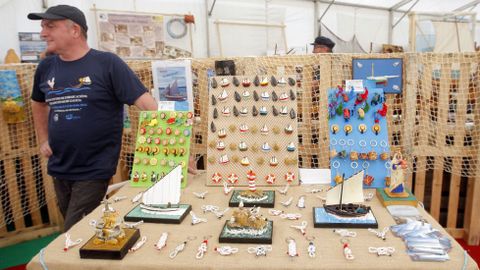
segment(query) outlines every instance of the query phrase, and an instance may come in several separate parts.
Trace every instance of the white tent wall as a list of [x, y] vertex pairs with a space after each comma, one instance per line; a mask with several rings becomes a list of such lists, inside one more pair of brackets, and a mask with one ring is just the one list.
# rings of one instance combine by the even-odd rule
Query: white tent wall
[[[270, 24], [279, 25], [286, 24], [285, 33], [288, 49], [296, 47], [296, 51], [304, 50], [307, 43], [312, 42], [314, 36], [313, 13], [314, 2], [306, 1], [261, 1], [249, 0], [243, 1], [223, 0], [216, 2], [212, 13], [209, 19], [210, 47], [210, 56], [221, 56], [217, 32], [217, 26], [214, 22], [217, 20], [223, 21], [227, 20], [232, 21], [249, 23]], [[222, 45], [223, 56], [238, 56], [261, 55], [271, 54], [274, 50], [276, 44], [278, 50], [285, 52], [284, 44], [285, 42], [281, 28], [260, 26], [238, 26], [221, 24], [219, 27], [220, 37], [220, 41]], [[210, 6], [213, 1], [209, 1]]]
[[[86, 13], [89, 26], [89, 45], [97, 49], [97, 37], [94, 12], [92, 8], [95, 3], [97, 9], [103, 9], [123, 11], [177, 14], [191, 14], [195, 15], [196, 25], [191, 26], [194, 52], [193, 56], [199, 58], [220, 55], [214, 20], [222, 20], [276, 24], [286, 24], [285, 35], [288, 48], [296, 48], [296, 54], [300, 53], [308, 47], [307, 52], [311, 53], [311, 46], [307, 46], [316, 35], [314, 28], [315, 20], [314, 0], [217, 0], [210, 18], [206, 14], [215, 0], [69, 0], [58, 1], [50, 0], [0, 0], [0, 34], [2, 38], [0, 45], [0, 63], [2, 62], [7, 50], [13, 47], [19, 54], [18, 32], [40, 32], [39, 22], [26, 19], [28, 12], [42, 12], [42, 1], [50, 6], [63, 3], [77, 6]], [[363, 49], [370, 52], [370, 43], [373, 43], [372, 51], [378, 51], [382, 43], [388, 43], [389, 21], [390, 13], [386, 10], [355, 7], [333, 4], [321, 21], [337, 35], [343, 39], [350, 40], [355, 34]], [[271, 53], [277, 43], [279, 49], [283, 51], [283, 35], [279, 29], [260, 27], [233, 27], [221, 25], [221, 38], [225, 56], [265, 55]], [[469, 0], [448, 1], [420, 0], [413, 11], [449, 12], [469, 2]], [[392, 43], [407, 48], [409, 24], [407, 15], [396, 26], [392, 33]], [[399, 1], [369, 1], [340, 0], [344, 2], [378, 5], [388, 8]], [[166, 39], [171, 45], [190, 50], [189, 42], [173, 40], [166, 34]], [[318, 16], [322, 15], [329, 4], [318, 1]], [[403, 14], [395, 11], [392, 23], [396, 23]], [[480, 27], [476, 27], [476, 41], [480, 41]], [[403, 6], [401, 10], [407, 10], [414, 1]], [[480, 11], [480, 5], [470, 11]]]
[[[185, 14], [192, 13], [195, 17], [196, 23], [192, 28], [192, 37], [195, 57], [207, 57], [205, 18], [205, 4], [204, 0], [182, 0], [180, 5], [179, 1], [171, 0], [109, 0], [71, 0], [55, 1], [49, 0], [47, 6], [52, 6], [60, 4], [66, 4], [78, 7], [85, 13], [89, 27], [88, 36], [88, 43], [93, 48], [97, 48], [97, 33], [95, 17], [95, 13], [92, 9], [95, 3], [97, 9], [102, 9], [129, 12], [140, 12], [170, 14]], [[19, 53], [18, 32], [40, 32], [41, 30], [39, 21], [33, 21], [26, 19], [29, 12], [42, 12], [42, 0], [9, 0], [0, 6], [0, 23], [2, 23], [0, 30], [0, 34], [2, 38], [0, 45], [0, 63], [3, 63], [3, 59], [8, 49], [14, 48], [18, 55]], [[190, 42], [177, 42], [166, 35], [166, 39], [172, 46], [176, 46], [186, 50], [190, 50]]]
[[[355, 35], [358, 40], [363, 50], [369, 52], [372, 42], [372, 52], [379, 52], [384, 44], [388, 43], [389, 11], [364, 8], [344, 6], [332, 5], [322, 19], [322, 23], [328, 27], [332, 31], [342, 40], [351, 41]], [[392, 43], [397, 45], [408, 46], [408, 17], [406, 15], [394, 29], [392, 36]], [[319, 16], [323, 15], [329, 4], [323, 3], [319, 5]], [[395, 12], [393, 22], [396, 22], [403, 14]]]

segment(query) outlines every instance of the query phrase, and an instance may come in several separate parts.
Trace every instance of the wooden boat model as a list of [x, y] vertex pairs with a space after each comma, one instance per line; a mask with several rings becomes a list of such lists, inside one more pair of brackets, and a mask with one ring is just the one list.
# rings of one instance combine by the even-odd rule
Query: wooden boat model
[[175, 168], [164, 177], [155, 183], [154, 185], [144, 192], [142, 199], [142, 203], [140, 204], [140, 208], [148, 211], [167, 212], [176, 211], [179, 209], [180, 193], [181, 188], [182, 170], [181, 166], [178, 166]]
[[178, 91], [178, 84], [176, 79], [172, 84], [167, 86], [165, 90], [165, 97], [170, 100], [177, 101], [183, 101], [187, 100], [187, 96], [183, 94]]
[[363, 184], [364, 172], [363, 170], [347, 179], [345, 179], [343, 175], [343, 181], [327, 192], [327, 199], [324, 208], [327, 213], [342, 217], [360, 217], [364, 216], [370, 212], [371, 208], [359, 203], [364, 201], [363, 192]]

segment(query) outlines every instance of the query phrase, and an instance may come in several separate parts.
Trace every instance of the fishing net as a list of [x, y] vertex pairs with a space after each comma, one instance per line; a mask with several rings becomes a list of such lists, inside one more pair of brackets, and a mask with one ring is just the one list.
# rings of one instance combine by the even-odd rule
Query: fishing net
[[[326, 54], [295, 56], [253, 57], [233, 58], [237, 75], [293, 74], [301, 81], [303, 92], [298, 93], [298, 137], [299, 167], [304, 168], [329, 168], [329, 131], [327, 115], [328, 108], [326, 91], [352, 78], [352, 58], [403, 58], [403, 88], [401, 94], [387, 94], [388, 112], [387, 116], [389, 142], [393, 151], [400, 151], [409, 163], [410, 176], [417, 176], [433, 170], [441, 177], [444, 171], [454, 176], [472, 178], [478, 177], [480, 122], [479, 95], [480, 53], [437, 54], [429, 53], [403, 53], [399, 54]], [[54, 209], [51, 181], [46, 174], [46, 161], [39, 156], [31, 114], [30, 91], [36, 66], [31, 64], [0, 66], [0, 70], [15, 70], [25, 105], [26, 121], [14, 124], [6, 124], [4, 115], [0, 116], [0, 190], [1, 206], [0, 233], [49, 222], [42, 208]], [[207, 151], [208, 74], [213, 74], [216, 60], [226, 59], [192, 59], [194, 110], [196, 119], [193, 129], [191, 152], [202, 169], [207, 165], [205, 156]], [[133, 160], [136, 130], [138, 126], [138, 109], [130, 106], [127, 110], [128, 124], [124, 130], [119, 166], [122, 181], [128, 179]], [[149, 90], [153, 88], [151, 61], [127, 61], [129, 65]]]

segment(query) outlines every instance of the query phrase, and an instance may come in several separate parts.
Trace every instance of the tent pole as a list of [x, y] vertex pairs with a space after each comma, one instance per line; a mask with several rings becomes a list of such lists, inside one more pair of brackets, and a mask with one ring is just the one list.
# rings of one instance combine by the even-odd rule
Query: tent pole
[[320, 22], [318, 22], [318, 17], [319, 13], [318, 11], [319, 5], [318, 0], [314, 0], [314, 35], [313, 39], [316, 38], [315, 34], [321, 35], [321, 31]]
[[210, 42], [209, 37], [210, 39], [209, 28], [209, 19], [208, 4], [208, 0], [204, 0], [205, 4], [205, 17], [206, 35], [206, 43], [207, 53], [207, 57], [209, 57], [211, 56], [210, 49]]

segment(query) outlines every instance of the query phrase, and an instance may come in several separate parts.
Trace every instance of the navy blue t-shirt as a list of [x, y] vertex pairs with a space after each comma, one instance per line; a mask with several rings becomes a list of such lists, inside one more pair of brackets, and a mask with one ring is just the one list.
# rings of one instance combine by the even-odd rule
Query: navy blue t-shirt
[[123, 125], [123, 104], [131, 105], [147, 90], [129, 67], [115, 54], [90, 49], [86, 55], [78, 60], [67, 62], [62, 60], [57, 56], [51, 56], [45, 59], [38, 65], [35, 75], [31, 100], [39, 102], [47, 102], [50, 108], [48, 126], [49, 143], [53, 153], [48, 162], [48, 173], [54, 177], [66, 180], [86, 180], [91, 179], [106, 180], [111, 178], [115, 173], [120, 151]]

